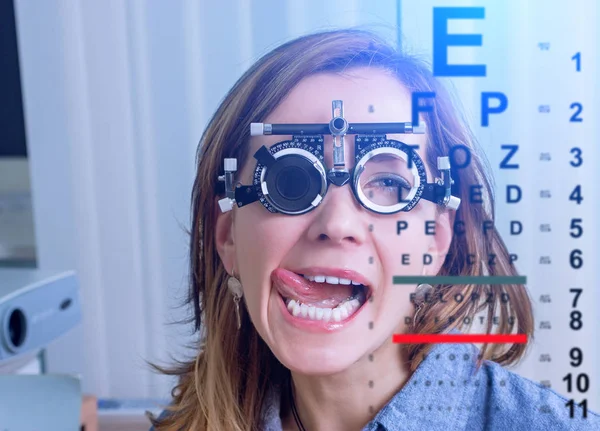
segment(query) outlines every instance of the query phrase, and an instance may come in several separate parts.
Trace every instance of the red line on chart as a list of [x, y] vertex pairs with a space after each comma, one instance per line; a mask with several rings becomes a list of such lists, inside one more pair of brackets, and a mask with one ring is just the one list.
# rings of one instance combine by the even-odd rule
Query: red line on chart
[[393, 334], [393, 343], [408, 344], [449, 343], [513, 343], [522, 344], [527, 343], [527, 334]]

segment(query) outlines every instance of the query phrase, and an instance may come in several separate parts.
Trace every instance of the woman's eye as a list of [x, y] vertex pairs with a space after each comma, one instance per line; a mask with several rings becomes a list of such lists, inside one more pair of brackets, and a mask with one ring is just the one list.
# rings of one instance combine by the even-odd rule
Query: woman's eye
[[394, 189], [401, 187], [411, 190], [411, 187], [408, 181], [404, 178], [400, 176], [392, 175], [387, 175], [376, 178], [370, 181], [366, 184], [366, 188], [374, 187], [381, 188], [392, 191]]

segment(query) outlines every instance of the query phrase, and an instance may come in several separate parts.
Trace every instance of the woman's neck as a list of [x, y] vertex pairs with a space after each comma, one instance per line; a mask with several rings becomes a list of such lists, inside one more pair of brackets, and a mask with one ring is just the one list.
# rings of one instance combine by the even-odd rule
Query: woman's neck
[[[293, 395], [298, 416], [306, 431], [312, 431], [324, 429], [335, 431], [361, 430], [407, 382], [410, 376], [408, 363], [399, 345], [389, 342], [380, 347], [372, 356], [372, 361], [368, 355], [355, 363], [348, 369], [334, 375], [322, 376], [309, 376], [292, 373]], [[284, 431], [301, 431], [297, 425], [291, 410], [291, 401], [288, 387], [284, 386], [282, 391], [281, 418]]]

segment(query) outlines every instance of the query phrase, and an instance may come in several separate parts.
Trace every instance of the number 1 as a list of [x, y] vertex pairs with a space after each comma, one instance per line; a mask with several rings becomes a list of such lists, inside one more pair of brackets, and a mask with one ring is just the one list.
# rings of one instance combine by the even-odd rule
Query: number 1
[[571, 59], [576, 61], [576, 71], [578, 71], [578, 73], [581, 69], [581, 53], [579, 52], [577, 52]]

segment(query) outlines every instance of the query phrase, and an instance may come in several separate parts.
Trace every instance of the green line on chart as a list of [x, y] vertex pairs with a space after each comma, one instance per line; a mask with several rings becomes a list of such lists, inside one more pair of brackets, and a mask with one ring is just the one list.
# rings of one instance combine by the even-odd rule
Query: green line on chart
[[454, 284], [452, 285], [465, 284], [527, 284], [527, 276], [393, 276], [393, 284], [413, 284], [417, 283], [440, 284]]

